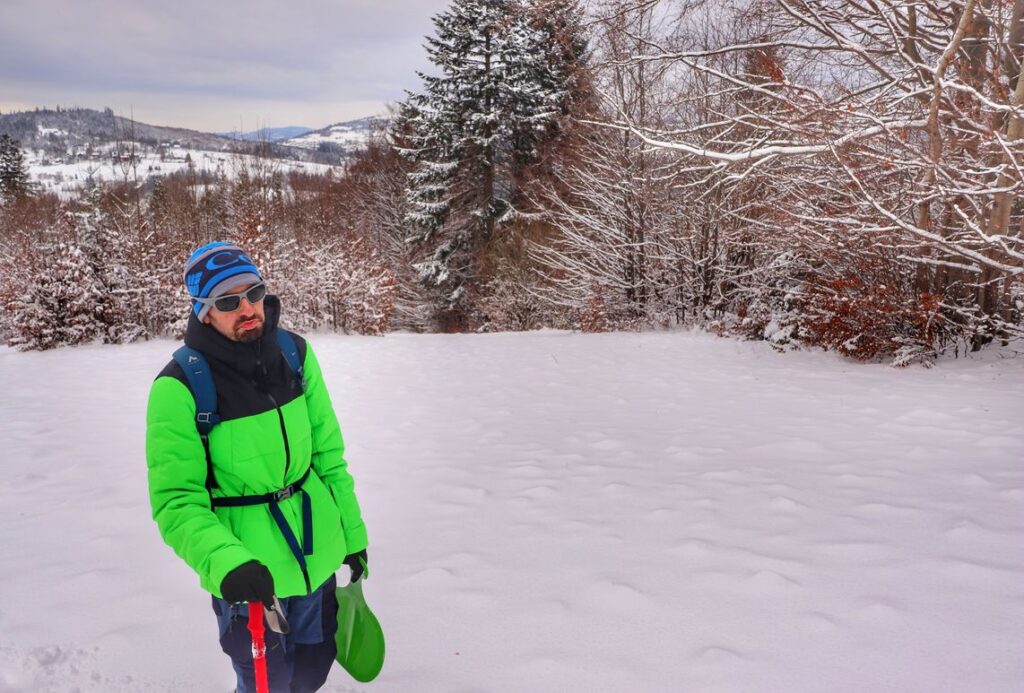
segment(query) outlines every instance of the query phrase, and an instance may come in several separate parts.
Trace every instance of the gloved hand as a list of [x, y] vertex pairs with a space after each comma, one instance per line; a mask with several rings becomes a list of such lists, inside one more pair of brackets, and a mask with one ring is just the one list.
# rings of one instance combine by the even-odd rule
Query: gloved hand
[[231, 603], [246, 602], [261, 602], [268, 607], [273, 606], [274, 588], [273, 578], [268, 568], [254, 559], [234, 569], [225, 576], [220, 586], [223, 599]]
[[368, 564], [368, 557], [366, 549], [346, 556], [343, 562], [351, 569], [351, 575], [350, 584], [356, 582], [365, 575], [366, 579], [369, 577]]

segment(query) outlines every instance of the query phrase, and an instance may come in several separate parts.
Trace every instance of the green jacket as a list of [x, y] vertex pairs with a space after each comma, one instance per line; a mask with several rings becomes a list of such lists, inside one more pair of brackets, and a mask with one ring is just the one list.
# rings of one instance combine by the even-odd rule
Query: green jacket
[[[261, 339], [252, 343], [232, 342], [191, 315], [184, 343], [202, 352], [210, 365], [217, 394], [221, 422], [209, 434], [213, 489], [208, 489], [208, 462], [195, 424], [196, 404], [183, 372], [173, 360], [152, 384], [147, 413], [146, 451], [152, 514], [166, 543], [198, 573], [202, 588], [219, 597], [221, 581], [231, 570], [255, 558], [269, 568], [274, 578], [276, 595], [284, 597], [307, 594], [307, 580], [314, 590], [339, 568], [345, 556], [367, 548], [367, 535], [344, 455], [343, 439], [315, 354], [302, 337], [295, 336], [307, 383], [304, 393], [276, 344], [279, 304], [275, 296], [265, 299], [265, 330]], [[310, 473], [302, 488], [312, 501], [313, 554], [306, 556], [307, 576], [303, 572], [266, 504], [237, 507], [211, 507], [211, 498], [259, 495], [276, 491], [298, 481], [309, 468]], [[298, 541], [303, 542], [302, 493], [279, 502], [282, 512]]]

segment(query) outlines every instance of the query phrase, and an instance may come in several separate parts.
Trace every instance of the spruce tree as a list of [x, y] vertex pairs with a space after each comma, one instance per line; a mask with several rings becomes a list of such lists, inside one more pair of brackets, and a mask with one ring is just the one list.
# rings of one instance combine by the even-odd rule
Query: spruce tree
[[100, 311], [105, 291], [90, 262], [77, 245], [70, 243], [59, 243], [52, 251], [47, 262], [38, 268], [33, 284], [27, 287], [22, 295], [12, 303], [12, 334], [8, 343], [20, 350], [43, 350], [65, 345], [81, 344], [105, 338], [108, 330]]
[[577, 0], [531, 0], [525, 11], [525, 20], [535, 33], [533, 43], [538, 47], [533, 74], [541, 86], [541, 93], [549, 95], [548, 105], [556, 116], [545, 118], [539, 125], [544, 131], [534, 136], [537, 143], [543, 146], [555, 143], [565, 132], [575, 119], [590, 115], [596, 100], [588, 64], [588, 47], [583, 26], [583, 10]]
[[523, 168], [536, 161], [540, 144], [556, 132], [554, 126], [567, 98], [567, 73], [552, 57], [550, 32], [535, 20], [532, 5], [506, 0], [453, 0], [448, 10], [434, 17], [435, 35], [427, 39], [427, 54], [439, 74], [419, 73], [424, 85], [421, 92], [410, 92], [402, 110], [397, 129], [403, 134], [404, 144], [398, 149], [414, 163], [407, 192], [410, 211], [407, 219], [419, 230], [412, 238], [424, 245], [430, 256], [418, 265], [423, 281], [439, 289], [439, 319], [448, 327], [462, 327], [468, 307], [467, 289], [472, 288], [477, 256], [503, 222], [514, 219], [518, 193], [517, 181]]
[[19, 145], [8, 134], [1, 134], [0, 139], [0, 205], [7, 204], [30, 194], [31, 186], [27, 167], [24, 156]]
[[126, 343], [146, 335], [147, 313], [157, 308], [153, 302], [139, 300], [152, 286], [148, 268], [137, 264], [143, 245], [141, 235], [131, 222], [131, 211], [118, 205], [115, 199], [104, 199], [104, 190], [94, 183], [86, 188], [79, 202], [80, 210], [70, 214], [67, 221], [77, 241], [76, 248], [90, 268], [91, 274], [102, 289], [95, 305], [95, 314], [105, 325], [103, 340], [108, 343]]

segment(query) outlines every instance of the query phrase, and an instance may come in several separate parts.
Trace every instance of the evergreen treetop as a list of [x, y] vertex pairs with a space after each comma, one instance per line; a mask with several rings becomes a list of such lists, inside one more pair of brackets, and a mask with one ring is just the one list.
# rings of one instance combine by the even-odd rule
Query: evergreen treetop
[[442, 290], [444, 309], [456, 310], [474, 276], [475, 256], [493, 237], [498, 226], [515, 217], [524, 170], [537, 161], [540, 148], [558, 133], [558, 119], [567, 111], [573, 70], [569, 63], [583, 57], [565, 50], [563, 36], [575, 3], [567, 0], [453, 0], [447, 10], [434, 17], [435, 35], [427, 38], [426, 51], [436, 70], [433, 74], [421, 73], [422, 91], [410, 92], [401, 110], [399, 126], [405, 141], [399, 151], [415, 164], [408, 178], [408, 221], [420, 231], [412, 236], [426, 246], [430, 256], [419, 265], [423, 281]]
[[27, 166], [24, 155], [18, 143], [6, 134], [1, 134], [0, 139], [0, 204], [6, 204], [31, 194], [31, 185]]

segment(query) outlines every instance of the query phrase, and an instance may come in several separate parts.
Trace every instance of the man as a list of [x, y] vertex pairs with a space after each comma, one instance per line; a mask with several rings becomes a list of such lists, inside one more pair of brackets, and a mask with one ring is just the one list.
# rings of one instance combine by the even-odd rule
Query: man
[[[222, 648], [232, 659], [239, 692], [256, 691], [246, 602], [260, 602], [271, 608], [277, 596], [291, 630], [286, 636], [267, 631], [267, 665], [271, 691], [312, 692], [323, 686], [335, 656], [336, 605], [334, 572], [345, 562], [355, 582], [366, 570], [367, 535], [343, 452], [343, 440], [315, 354], [302, 337], [285, 333], [297, 356], [282, 351], [278, 325], [281, 302], [267, 293], [261, 274], [248, 256], [236, 245], [220, 242], [198, 248], [187, 261], [183, 278], [193, 302], [184, 342], [192, 351], [181, 349], [153, 382], [148, 406], [146, 449], [153, 516], [165, 541], [198, 573], [201, 586], [212, 594]], [[212, 377], [216, 412], [200, 411], [196, 381]]]

